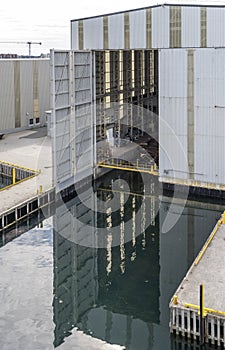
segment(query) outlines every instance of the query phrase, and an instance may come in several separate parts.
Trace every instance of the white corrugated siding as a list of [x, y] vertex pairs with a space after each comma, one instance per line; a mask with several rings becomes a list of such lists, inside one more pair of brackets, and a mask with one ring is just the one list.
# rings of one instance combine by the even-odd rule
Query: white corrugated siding
[[84, 20], [83, 24], [84, 32], [84, 48], [87, 49], [103, 49], [103, 17], [98, 17], [100, 18], [93, 18]]
[[14, 100], [15, 102], [14, 93], [14, 62], [12, 61], [1, 61], [0, 64], [0, 74], [1, 78], [0, 89], [0, 130], [4, 130], [14, 128], [15, 126], [15, 107]]
[[165, 175], [182, 179], [185, 179], [187, 175], [187, 162], [186, 158], [187, 152], [187, 54], [186, 50], [181, 50], [169, 49], [167, 50], [161, 50], [159, 56], [159, 108], [160, 112], [159, 127], [160, 157], [160, 164], [159, 166], [160, 176], [165, 176]]
[[71, 48], [72, 50], [76, 50], [79, 49], [79, 44], [78, 27], [78, 21], [74, 21], [72, 22], [71, 23]]
[[169, 47], [169, 7], [161, 7], [157, 8], [153, 8], [152, 11], [152, 47], [155, 48], [165, 48]]
[[108, 17], [109, 37], [109, 48], [112, 49], [123, 49], [124, 47], [124, 16], [123, 14], [120, 14], [116, 15], [112, 15]]
[[207, 11], [207, 46], [209, 47], [213, 47], [217, 46], [218, 47], [224, 47], [225, 45], [225, 8], [208, 8]]
[[188, 7], [182, 7], [182, 47], [199, 47], [201, 42], [200, 41], [200, 8], [197, 7], [193, 9], [194, 8]]
[[146, 48], [146, 10], [141, 10], [143, 11], [135, 11], [130, 13], [130, 48], [137, 48], [135, 49], [142, 48]]
[[46, 106], [48, 106], [47, 110], [48, 109], [50, 108], [50, 71], [49, 60], [39, 60], [38, 63], [38, 87], [39, 107], [39, 115], [41, 123], [45, 122], [45, 116]]
[[225, 183], [224, 161], [225, 137], [225, 57], [225, 49], [206, 49], [202, 50], [196, 50], [195, 55], [195, 141], [195, 173], [200, 173], [196, 176], [196, 180], [217, 183]]
[[[20, 112], [22, 125], [24, 125], [28, 126], [28, 124], [29, 118], [33, 118], [34, 107], [33, 100], [33, 60], [25, 60], [20, 62], [20, 92], [21, 90], [20, 99]], [[29, 116], [25, 115], [29, 112]]]

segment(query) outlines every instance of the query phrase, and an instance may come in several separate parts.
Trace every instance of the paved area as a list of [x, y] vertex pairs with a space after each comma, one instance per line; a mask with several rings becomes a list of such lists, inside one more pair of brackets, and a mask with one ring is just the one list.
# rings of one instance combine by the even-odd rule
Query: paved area
[[224, 292], [225, 280], [225, 273], [224, 269], [225, 265], [225, 226], [223, 223], [219, 228], [198, 265], [191, 268], [181, 285], [178, 294], [177, 292], [179, 305], [183, 305], [187, 303], [199, 305], [199, 287], [201, 283], [204, 284], [205, 296], [205, 307], [219, 311], [225, 312], [225, 296]]
[[10, 208], [36, 195], [38, 188], [42, 185], [44, 190], [50, 189], [52, 185], [52, 166], [51, 143], [51, 139], [46, 136], [47, 132], [46, 128], [40, 128], [38, 129], [33, 129], [6, 135], [4, 137], [0, 142], [0, 160], [12, 163], [36, 170], [41, 170], [41, 173], [37, 176], [31, 179], [25, 181], [10, 188], [0, 192], [0, 214]]

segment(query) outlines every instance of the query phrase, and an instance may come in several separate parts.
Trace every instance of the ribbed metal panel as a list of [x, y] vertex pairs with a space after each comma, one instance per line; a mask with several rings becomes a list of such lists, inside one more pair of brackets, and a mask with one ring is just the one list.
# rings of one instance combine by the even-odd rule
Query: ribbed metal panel
[[14, 66], [13, 61], [1, 61], [0, 64], [0, 74], [1, 78], [0, 89], [0, 130], [10, 129], [15, 127], [15, 115], [14, 92]]
[[78, 23], [77, 21], [75, 22], [71, 22], [71, 49], [74, 50], [78, 50], [79, 48], [79, 42], [78, 27]]
[[224, 47], [225, 45], [225, 8], [208, 8], [207, 11], [207, 26], [208, 24], [207, 31], [207, 46], [210, 47]]
[[130, 48], [146, 48], [146, 10], [142, 10], [142, 11], [135, 12], [131, 12], [130, 15]]
[[160, 79], [159, 83], [160, 103], [159, 135], [160, 147], [160, 175], [163, 176], [167, 175], [168, 176], [183, 179], [187, 177], [187, 112], [187, 54], [186, 50], [161, 50], [159, 55]]
[[50, 106], [50, 69], [49, 60], [48, 60], [43, 59], [38, 61], [38, 87], [39, 107], [39, 112], [40, 122], [43, 123], [45, 122], [45, 116], [46, 106]]
[[53, 107], [53, 126], [54, 124], [53, 133], [53, 165], [54, 169], [53, 176], [55, 184], [62, 183], [72, 176], [72, 167], [71, 144], [71, 119], [70, 96], [70, 57], [69, 52], [63, 51], [65, 52], [51, 52], [51, 77], [52, 87], [51, 85], [53, 99], [52, 103]]
[[217, 183], [225, 183], [224, 163], [225, 131], [225, 97], [224, 93], [225, 85], [225, 71], [224, 67], [225, 57], [225, 49], [204, 49], [195, 51], [195, 137], [195, 156], [196, 180]]
[[109, 48], [112, 49], [123, 49], [124, 47], [124, 34], [123, 36], [124, 28], [124, 18], [123, 14], [117, 14], [119, 15], [115, 15], [109, 16], [108, 20], [109, 30]]
[[74, 52], [74, 95], [75, 115], [74, 132], [75, 164], [75, 181], [78, 181], [87, 176], [91, 175], [93, 172], [93, 165], [94, 159], [93, 155], [95, 147], [94, 142], [94, 127], [92, 97], [92, 56], [91, 52]]
[[182, 47], [200, 47], [200, 8], [196, 7], [193, 11], [193, 8], [189, 7], [183, 7], [182, 10], [182, 32], [181, 30], [182, 36]]
[[169, 46], [169, 7], [161, 7], [157, 8], [153, 8], [152, 11], [152, 47], [155, 48], [168, 48]]
[[28, 126], [29, 124], [29, 118], [33, 118], [34, 107], [33, 100], [33, 60], [24, 60], [20, 62], [20, 91], [18, 92], [20, 95], [20, 109], [21, 121], [22, 125], [24, 125]]
[[99, 17], [101, 18], [93, 18], [85, 20], [83, 24], [84, 34], [84, 48], [87, 49], [103, 49], [103, 17]]
[[92, 174], [93, 170], [94, 155], [95, 145], [93, 140], [95, 123], [93, 115], [94, 108], [92, 102], [92, 53], [87, 51], [51, 51], [51, 72], [53, 104], [53, 122], [54, 126], [53, 135], [53, 156], [54, 178], [54, 183], [59, 185], [58, 190], [68, 186], [68, 181], [76, 182]]

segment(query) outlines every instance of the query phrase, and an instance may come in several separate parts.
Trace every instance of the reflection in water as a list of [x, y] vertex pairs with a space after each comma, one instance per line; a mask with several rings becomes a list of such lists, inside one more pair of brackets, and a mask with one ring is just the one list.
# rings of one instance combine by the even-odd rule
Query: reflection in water
[[[154, 192], [156, 179], [149, 177], [149, 188], [138, 188], [138, 176], [126, 172], [126, 180], [131, 187], [132, 196], [122, 188], [118, 189], [119, 206], [115, 211], [111, 204], [111, 200], [116, 193], [111, 191], [115, 176], [120, 177], [119, 173], [115, 172], [106, 177], [103, 184], [98, 184], [101, 189], [97, 191], [99, 201], [93, 198], [93, 194], [87, 194], [81, 202], [76, 198], [66, 205], [57, 208], [54, 218], [54, 299], [53, 303], [54, 311], [55, 334], [54, 347], [58, 346], [65, 341], [75, 327], [86, 333], [111, 343], [124, 345], [126, 349], [139, 350], [159, 350], [172, 349], [176, 345], [179, 350], [184, 344], [188, 350], [188, 345], [170, 338], [168, 326], [169, 320], [169, 312], [168, 305], [170, 299], [210, 232], [221, 212], [221, 208], [204, 204], [188, 202], [183, 213], [173, 229], [163, 235], [160, 230], [166, 215], [170, 208], [169, 199], [163, 198], [160, 204], [158, 195]], [[95, 242], [90, 249], [87, 245], [86, 226], [91, 228], [88, 232], [92, 234], [91, 240]], [[176, 216], [179, 211], [174, 205], [172, 215]], [[90, 198], [94, 204], [94, 210], [90, 205]], [[146, 220], [150, 220], [150, 225], [146, 228]], [[77, 241], [82, 244], [82, 240], [86, 245], [77, 245]]]

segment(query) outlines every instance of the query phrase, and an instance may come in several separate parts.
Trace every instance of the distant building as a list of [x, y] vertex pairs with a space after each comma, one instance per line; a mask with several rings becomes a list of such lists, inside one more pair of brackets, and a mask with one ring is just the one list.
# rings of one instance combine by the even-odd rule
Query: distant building
[[0, 60], [0, 75], [1, 79], [0, 90], [0, 132], [11, 132], [13, 131], [42, 125], [46, 123], [45, 116], [45, 111], [50, 108], [50, 88], [49, 90], [50, 68], [49, 59], [36, 59], [31, 58], [23, 59], [12, 57], [8, 57]]

